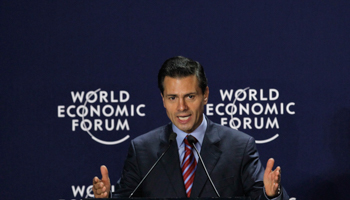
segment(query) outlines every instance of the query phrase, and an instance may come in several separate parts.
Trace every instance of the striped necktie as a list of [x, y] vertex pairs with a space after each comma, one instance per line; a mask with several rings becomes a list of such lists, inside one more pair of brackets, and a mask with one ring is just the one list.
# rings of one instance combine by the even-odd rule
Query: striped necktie
[[188, 142], [187, 137], [184, 139], [185, 147], [185, 153], [181, 168], [182, 168], [182, 173], [185, 187], [186, 191], [187, 197], [190, 197], [191, 192], [194, 178], [196, 169], [197, 167], [197, 162], [192, 151], [193, 145]]

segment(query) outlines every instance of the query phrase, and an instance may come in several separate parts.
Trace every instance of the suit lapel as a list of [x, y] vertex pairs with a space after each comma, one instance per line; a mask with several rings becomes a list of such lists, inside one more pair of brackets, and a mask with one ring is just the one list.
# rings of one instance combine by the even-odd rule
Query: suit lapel
[[[180, 163], [179, 158], [178, 149], [176, 141], [173, 141], [173, 143], [170, 147], [168, 151], [164, 156], [161, 161], [161, 162], [169, 180], [169, 184], [171, 184], [178, 198], [179, 197], [185, 197], [186, 193], [185, 194], [185, 189], [182, 177], [182, 173], [180, 167]], [[165, 135], [163, 132], [163, 138], [161, 135], [161, 142], [160, 147], [158, 152], [158, 156], [159, 156], [165, 151], [169, 144], [168, 139], [171, 132], [172, 132], [171, 125], [168, 125], [165, 130]]]
[[[220, 140], [218, 136], [217, 130], [213, 127], [213, 123], [208, 119], [207, 120], [208, 124], [206, 132], [204, 137], [203, 142], [200, 153], [203, 159], [204, 163], [205, 164], [209, 174], [211, 174], [211, 172], [215, 167], [219, 159], [222, 152], [221, 151], [217, 146]], [[200, 194], [203, 188], [207, 181], [209, 182], [206, 173], [200, 160], [198, 160], [198, 164], [194, 180], [193, 189], [192, 187], [191, 197], [199, 197]]]

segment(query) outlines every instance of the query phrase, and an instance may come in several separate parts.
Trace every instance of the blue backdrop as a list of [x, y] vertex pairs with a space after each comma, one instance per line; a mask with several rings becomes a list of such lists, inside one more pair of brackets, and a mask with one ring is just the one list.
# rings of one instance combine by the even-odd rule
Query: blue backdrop
[[115, 183], [119, 177], [130, 141], [139, 135], [169, 122], [162, 104], [157, 85], [157, 72], [166, 58], [182, 55], [198, 61], [204, 66], [209, 82], [210, 93], [209, 102], [205, 112], [211, 120], [247, 133], [256, 138], [263, 166], [270, 156], [283, 168], [282, 183], [290, 195], [298, 199], [346, 199], [349, 185], [350, 99], [349, 87], [350, 61], [350, 5], [349, 1], [161, 1], [11, 1], [1, 0], [0, 5], [0, 47], [0, 81], [1, 173], [0, 177], [1, 199], [79, 199], [91, 196], [92, 177], [100, 176], [99, 167], [103, 164], [109, 168], [111, 181]]

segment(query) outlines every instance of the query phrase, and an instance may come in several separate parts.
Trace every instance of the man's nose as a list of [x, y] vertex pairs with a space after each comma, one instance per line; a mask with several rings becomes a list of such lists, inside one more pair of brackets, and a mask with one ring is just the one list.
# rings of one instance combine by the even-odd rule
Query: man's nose
[[178, 108], [177, 106], [178, 111], [184, 111], [188, 109], [187, 105], [185, 101], [185, 100], [180, 98], [178, 102]]

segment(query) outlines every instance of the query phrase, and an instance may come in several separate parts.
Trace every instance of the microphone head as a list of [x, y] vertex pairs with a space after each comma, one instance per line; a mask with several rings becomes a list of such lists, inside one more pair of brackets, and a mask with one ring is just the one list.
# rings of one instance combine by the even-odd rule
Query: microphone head
[[172, 132], [169, 137], [169, 141], [170, 143], [174, 141], [176, 139], [177, 135], [175, 132]]
[[188, 135], [187, 138], [188, 142], [191, 144], [195, 144], [197, 141], [192, 135]]

